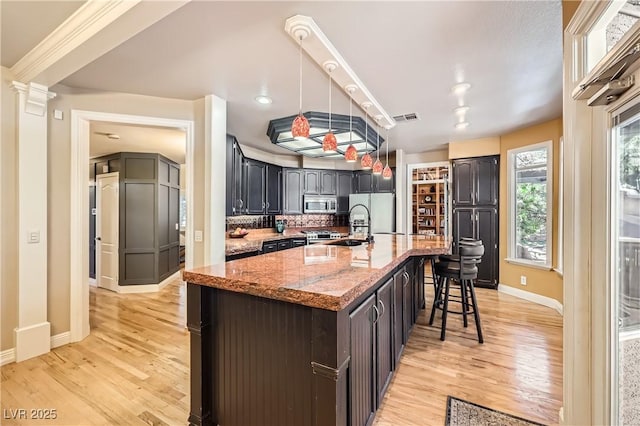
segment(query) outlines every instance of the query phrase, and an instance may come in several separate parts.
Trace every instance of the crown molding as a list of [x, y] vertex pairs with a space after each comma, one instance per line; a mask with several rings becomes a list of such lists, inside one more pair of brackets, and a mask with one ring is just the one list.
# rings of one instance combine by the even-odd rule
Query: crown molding
[[95, 0], [88, 0], [84, 4], [13, 66], [11, 70], [17, 80], [30, 82], [53, 64], [72, 51], [138, 4], [142, 0], [115, 0], [111, 1]]

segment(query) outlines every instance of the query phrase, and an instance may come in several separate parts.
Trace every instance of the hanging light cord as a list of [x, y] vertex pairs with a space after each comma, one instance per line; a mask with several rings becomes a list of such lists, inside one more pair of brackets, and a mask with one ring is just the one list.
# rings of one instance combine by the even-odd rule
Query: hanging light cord
[[386, 164], [388, 165], [388, 155], [389, 143], [389, 130], [387, 127], [386, 133], [387, 141], [386, 139], [387, 144], [386, 149]]
[[302, 114], [302, 52], [301, 48], [302, 42], [303, 37], [300, 37], [299, 46], [299, 113]]
[[352, 103], [353, 100], [350, 96], [350, 129], [350, 142], [352, 142]]
[[377, 138], [376, 147], [377, 159], [379, 162], [379, 135], [380, 131], [379, 124], [379, 120], [377, 123]]
[[332, 108], [332, 81], [331, 72], [330, 70], [328, 71], [329, 77], [329, 131], [331, 134], [332, 130], [332, 112], [331, 114]]
[[[368, 119], [367, 108], [365, 108], [365, 146], [369, 147], [368, 146]], [[367, 152], [368, 154], [368, 151]]]

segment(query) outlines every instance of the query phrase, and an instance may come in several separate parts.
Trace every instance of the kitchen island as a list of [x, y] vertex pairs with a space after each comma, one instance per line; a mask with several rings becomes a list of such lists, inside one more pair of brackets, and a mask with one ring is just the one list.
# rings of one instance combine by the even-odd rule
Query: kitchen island
[[449, 252], [450, 241], [441, 237], [386, 235], [375, 235], [375, 243], [352, 247], [318, 244], [237, 260], [183, 272], [187, 283], [187, 321], [191, 336], [191, 405], [189, 424], [196, 425], [365, 425], [371, 423], [392, 376], [419, 311], [424, 307], [424, 257]]

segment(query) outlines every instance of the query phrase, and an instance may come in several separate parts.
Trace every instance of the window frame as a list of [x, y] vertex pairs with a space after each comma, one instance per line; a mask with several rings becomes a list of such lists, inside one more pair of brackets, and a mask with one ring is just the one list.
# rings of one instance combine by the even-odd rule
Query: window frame
[[[507, 252], [507, 262], [548, 270], [552, 270], [553, 258], [553, 141], [550, 140], [507, 150], [507, 174], [508, 192], [507, 196], [508, 208], [507, 221], [508, 219]], [[546, 258], [545, 262], [541, 262], [518, 258], [516, 254], [516, 204], [515, 206], [516, 199], [515, 195], [516, 187], [516, 168], [515, 155], [529, 151], [539, 150], [541, 148], [547, 149], [547, 183], [546, 181], [547, 188], [546, 197], [547, 201], [546, 224]]]

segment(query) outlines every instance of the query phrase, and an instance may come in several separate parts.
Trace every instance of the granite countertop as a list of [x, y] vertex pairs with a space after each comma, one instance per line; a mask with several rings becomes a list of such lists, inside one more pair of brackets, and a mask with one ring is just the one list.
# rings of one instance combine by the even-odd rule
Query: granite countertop
[[307, 237], [301, 231], [308, 229], [323, 229], [345, 233], [349, 232], [347, 227], [315, 227], [313, 228], [291, 228], [285, 229], [283, 233], [278, 233], [272, 229], [267, 229], [247, 230], [250, 232], [243, 238], [231, 238], [227, 235], [225, 242], [225, 256], [257, 251], [261, 250], [263, 242], [273, 241], [298, 237], [303, 238]]
[[[194, 269], [183, 273], [183, 279], [191, 283], [324, 309], [338, 311], [346, 307], [410, 256], [431, 255], [449, 253], [451, 244], [450, 238], [416, 235], [380, 235], [375, 235], [375, 243], [351, 247], [317, 244], [290, 249]], [[290, 234], [281, 238], [290, 238]]]

